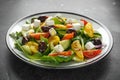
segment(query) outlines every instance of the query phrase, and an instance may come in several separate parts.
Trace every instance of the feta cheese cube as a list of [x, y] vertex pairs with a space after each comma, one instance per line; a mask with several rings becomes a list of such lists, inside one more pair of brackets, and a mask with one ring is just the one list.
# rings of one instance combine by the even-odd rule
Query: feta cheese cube
[[36, 19], [34, 19], [34, 23], [33, 21], [34, 27], [39, 27], [41, 22], [40, 20]]
[[58, 44], [60, 45], [56, 45], [54, 48], [54, 49], [56, 52], [60, 52], [64, 51], [64, 47], [63, 49], [62, 45]]
[[67, 18], [66, 23], [74, 23], [78, 22], [78, 20], [71, 18]]
[[49, 29], [49, 32], [51, 36], [55, 36], [56, 34], [56, 32], [54, 28]]
[[47, 26], [54, 25], [54, 21], [52, 20], [46, 20], [46, 22], [45, 22]]
[[22, 26], [22, 30], [29, 30], [30, 29], [30, 25], [29, 24], [25, 24]]
[[95, 46], [92, 42], [88, 42], [85, 44], [85, 48], [89, 50], [95, 48]]
[[73, 23], [72, 25], [75, 30], [77, 31], [81, 28], [81, 24], [79, 23]]

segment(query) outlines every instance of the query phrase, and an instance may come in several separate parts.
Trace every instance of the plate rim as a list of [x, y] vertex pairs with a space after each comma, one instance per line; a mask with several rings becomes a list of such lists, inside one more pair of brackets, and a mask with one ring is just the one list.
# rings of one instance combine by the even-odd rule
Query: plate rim
[[[60, 11], [49, 11], [47, 12], [43, 12], [27, 15], [29, 16], [25, 16], [19, 19], [12, 24], [9, 28], [6, 34], [5, 40], [7, 47], [12, 53], [13, 54], [23, 61], [32, 65], [35, 66], [43, 68], [52, 69], [70, 69], [84, 67], [92, 64], [97, 62], [102, 59], [109, 54], [112, 49], [114, 43], [112, 35], [109, 29], [99, 21], [90, 17], [88, 17], [88, 16], [77, 13], [70, 12]], [[92, 21], [93, 21], [101, 26], [105, 29], [105, 32], [106, 30], [108, 34], [111, 41], [110, 48], [108, 48], [108, 49], [105, 53], [107, 54], [104, 54], [99, 57], [91, 62], [87, 63], [83, 65], [83, 64], [79, 66], [75, 66], [65, 67], [57, 67], [44, 65], [40, 65], [27, 60], [22, 57], [18, 55], [18, 53], [13, 50], [10, 46], [10, 44], [7, 44], [10, 42], [8, 40], [10, 31], [12, 28], [13, 26], [14, 28], [14, 24], [15, 25], [21, 21], [27, 18], [37, 15], [45, 14], [49, 14], [50, 13], [57, 13], [55, 14], [59, 13], [63, 13], [66, 14], [75, 15], [79, 16], [84, 17]]]

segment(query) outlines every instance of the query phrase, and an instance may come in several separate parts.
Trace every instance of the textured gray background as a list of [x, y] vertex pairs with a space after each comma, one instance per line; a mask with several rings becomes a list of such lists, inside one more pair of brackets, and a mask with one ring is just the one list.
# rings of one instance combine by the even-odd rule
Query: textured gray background
[[[120, 33], [120, 1], [118, 0], [0, 0], [0, 80], [120, 80]], [[107, 28], [111, 31], [114, 39], [114, 45], [109, 55], [100, 61], [96, 63], [86, 67], [82, 68], [73, 69], [65, 70], [49, 70], [36, 67], [30, 65], [22, 61], [12, 54], [7, 48], [5, 42], [5, 37], [6, 33], [9, 28], [15, 21], [24, 16], [26, 16], [35, 13], [41, 12], [45, 12], [46, 11], [66, 11], [73, 12], [81, 14], [86, 15], [93, 18], [98, 20], [108, 27]]]

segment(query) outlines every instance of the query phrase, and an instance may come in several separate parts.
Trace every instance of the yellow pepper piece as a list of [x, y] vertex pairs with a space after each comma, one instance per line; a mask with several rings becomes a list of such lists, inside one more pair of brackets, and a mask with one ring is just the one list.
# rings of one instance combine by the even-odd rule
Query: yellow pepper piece
[[53, 45], [57, 45], [59, 43], [60, 39], [58, 36], [52, 36], [48, 39], [49, 43], [53, 43]]
[[31, 51], [33, 52], [31, 53], [37, 53], [38, 51], [35, 46], [29, 46]]
[[60, 24], [56, 24], [55, 27], [57, 28], [66, 29], [68, 28], [64, 25]]
[[94, 31], [91, 23], [88, 23], [86, 24], [84, 29], [86, 33], [87, 33], [89, 37], [93, 37], [94, 35]]
[[81, 61], [85, 60], [84, 59], [82, 48], [80, 44], [79, 40], [75, 40], [71, 45], [71, 47], [76, 54], [76, 55], [80, 60]]
[[30, 41], [24, 45], [30, 46], [29, 47], [32, 52], [33, 53], [37, 53], [38, 51], [38, 44], [36, 42]]

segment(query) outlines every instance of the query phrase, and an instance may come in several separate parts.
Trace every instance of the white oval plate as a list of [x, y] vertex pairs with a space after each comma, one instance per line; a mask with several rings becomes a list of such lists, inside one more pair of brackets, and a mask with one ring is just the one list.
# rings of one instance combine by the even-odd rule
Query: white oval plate
[[[15, 22], [9, 29], [6, 35], [6, 42], [8, 47], [12, 53], [22, 60], [28, 63], [36, 66], [45, 68], [60, 69], [65, 69], [76, 68], [86, 66], [94, 63], [100, 60], [108, 54], [111, 49], [113, 45], [113, 39], [111, 34], [109, 30], [104, 25], [97, 21], [91, 18], [87, 17], [86, 16], [74, 13], [68, 12], [52, 11], [54, 12], [44, 12], [31, 15], [23, 18]], [[102, 33], [102, 42], [106, 45], [102, 51], [101, 54], [93, 58], [83, 62], [75, 62], [73, 61], [65, 63], [62, 63], [58, 65], [49, 64], [42, 62], [32, 61], [23, 55], [23, 53], [14, 48], [14, 43], [13, 39], [8, 35], [13, 32], [19, 31], [21, 30], [21, 26], [28, 20], [29, 20], [33, 17], [37, 17], [43, 15], [49, 16], [53, 16], [58, 13], [59, 13], [68, 18], [70, 18], [81, 19], [81, 18], [85, 19], [93, 24], [93, 28], [96, 29], [97, 29], [97, 30], [101, 35]]]

